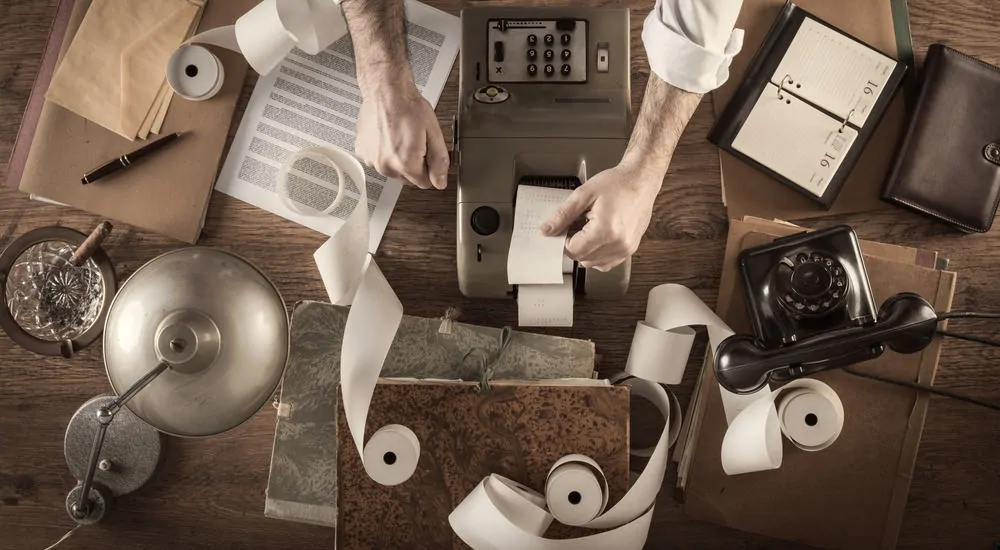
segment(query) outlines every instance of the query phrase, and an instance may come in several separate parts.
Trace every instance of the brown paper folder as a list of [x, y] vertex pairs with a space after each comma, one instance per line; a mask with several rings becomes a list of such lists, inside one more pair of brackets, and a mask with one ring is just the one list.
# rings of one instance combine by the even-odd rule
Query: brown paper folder
[[6, 173], [0, 187], [13, 188], [18, 187], [38, 124], [42, 108], [45, 101], [45, 94], [54, 72], [75, 2], [75, 0], [59, 0], [51, 28], [22, 119], [9, 159]]
[[[174, 98], [160, 133], [185, 132], [181, 139], [130, 167], [85, 187], [79, 180], [85, 172], [107, 161], [140, 147], [145, 142], [133, 142], [49, 102], [43, 104], [19, 186], [21, 191], [54, 200], [95, 214], [194, 244], [200, 234], [237, 102], [241, 93], [248, 65], [238, 52], [215, 50], [225, 67], [225, 83], [219, 94], [206, 102], [194, 102]], [[233, 24], [237, 18], [257, 4], [257, 0], [209, 0], [198, 30]], [[77, 0], [60, 50], [59, 59], [64, 55], [90, 4], [90, 0]]]
[[[815, 376], [836, 390], [845, 407], [845, 423], [841, 435], [830, 448], [812, 453], [799, 450], [784, 440], [784, 463], [776, 470], [729, 476], [722, 471], [720, 454], [723, 437], [727, 428], [717, 384], [710, 362], [706, 361], [695, 406], [683, 464], [685, 512], [693, 518], [821, 548], [893, 548], [899, 535], [929, 398], [911, 390], [856, 377], [840, 371], [831, 371]], [[956, 274], [914, 264], [928, 262], [927, 254], [897, 247], [874, 246], [863, 242], [866, 266], [878, 305], [894, 293], [909, 291], [922, 295], [939, 311], [949, 311], [955, 287]], [[753, 334], [742, 293], [737, 287], [735, 256], [740, 250], [769, 241], [781, 231], [756, 230], [736, 226], [735, 247], [727, 251], [718, 311], [735, 332]], [[903, 355], [887, 350], [879, 359], [858, 365], [859, 369], [928, 384], [933, 382], [942, 343], [938, 339], [920, 353]], [[886, 260], [887, 255], [904, 261]]]
[[[746, 215], [794, 220], [830, 215], [871, 211], [891, 208], [878, 198], [906, 124], [904, 96], [900, 93], [890, 105], [832, 207], [828, 210], [731, 155], [720, 151], [724, 201], [730, 218], [741, 218]], [[893, 15], [890, 0], [795, 0], [797, 5], [894, 59], [898, 59]], [[747, 69], [785, 3], [785, 0], [744, 0], [736, 27], [746, 30], [742, 52], [733, 59], [729, 80], [712, 94], [715, 116], [719, 117], [735, 92]]]

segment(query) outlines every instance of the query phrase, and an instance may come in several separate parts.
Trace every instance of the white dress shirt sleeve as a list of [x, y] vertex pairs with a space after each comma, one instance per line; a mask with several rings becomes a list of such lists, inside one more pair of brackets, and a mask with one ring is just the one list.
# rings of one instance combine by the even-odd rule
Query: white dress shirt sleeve
[[677, 88], [694, 93], [706, 93], [717, 88], [726, 82], [729, 76], [729, 67], [733, 57], [741, 51], [743, 43], [743, 30], [734, 28], [743, 0], [656, 0], [656, 5], [645, 20], [642, 35], [642, 39], [652, 71], [661, 79]]

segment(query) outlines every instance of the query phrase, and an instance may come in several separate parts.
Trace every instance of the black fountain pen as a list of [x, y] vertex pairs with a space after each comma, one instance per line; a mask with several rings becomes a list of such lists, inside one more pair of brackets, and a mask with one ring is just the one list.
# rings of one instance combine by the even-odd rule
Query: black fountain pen
[[133, 152], [125, 154], [98, 167], [86, 173], [81, 179], [81, 183], [85, 185], [93, 182], [112, 174], [129, 166], [143, 157], [152, 153], [175, 141], [183, 133], [179, 132], [167, 135], [162, 138], [148, 144]]

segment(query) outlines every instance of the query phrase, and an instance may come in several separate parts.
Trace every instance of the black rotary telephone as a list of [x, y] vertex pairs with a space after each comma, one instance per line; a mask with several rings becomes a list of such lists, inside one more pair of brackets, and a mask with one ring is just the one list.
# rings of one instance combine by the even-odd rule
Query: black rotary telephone
[[[739, 257], [741, 277], [756, 335], [733, 335], [722, 342], [715, 351], [714, 368], [719, 383], [730, 392], [746, 394], [759, 390], [769, 382], [783, 382], [829, 369], [845, 367], [880, 357], [887, 347], [895, 352], [907, 354], [922, 351], [938, 333], [1000, 347], [1000, 342], [937, 330], [940, 320], [957, 317], [981, 317], [1000, 318], [1000, 314], [961, 312], [939, 314], [927, 300], [914, 293], [900, 293], [888, 298], [876, 312], [874, 302], [857, 236], [849, 226], [837, 226], [823, 230], [796, 234], [744, 251]], [[900, 383], [915, 387], [914, 383]]]

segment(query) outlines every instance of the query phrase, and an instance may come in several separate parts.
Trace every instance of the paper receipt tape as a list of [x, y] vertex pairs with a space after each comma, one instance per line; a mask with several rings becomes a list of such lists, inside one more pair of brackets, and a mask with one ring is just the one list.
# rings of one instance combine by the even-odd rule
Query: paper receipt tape
[[[638, 378], [629, 378], [622, 383], [631, 386], [632, 393], [653, 402], [665, 419], [665, 424], [646, 467], [626, 494], [606, 512], [607, 484], [597, 464], [587, 457], [571, 455], [559, 460], [552, 468], [546, 482], [546, 493], [544, 497], [531, 489], [499, 475], [491, 475], [483, 479], [449, 516], [449, 523], [456, 535], [474, 550], [568, 549], [581, 550], [600, 550], [611, 548], [622, 550], [641, 549], [645, 544], [651, 523], [656, 497], [662, 485], [669, 459], [669, 443], [671, 419], [671, 404], [666, 389], [654, 382]], [[547, 539], [542, 536], [557, 515], [566, 524], [604, 531], [575, 539]]]
[[369, 237], [368, 202], [364, 170], [359, 161], [346, 151], [330, 147], [305, 149], [291, 154], [278, 173], [279, 186], [287, 187], [290, 174], [294, 172], [299, 178], [319, 173], [309, 165], [319, 162], [331, 167], [339, 180], [335, 182], [337, 194], [328, 210], [337, 210], [349, 196], [341, 179], [345, 176], [359, 183], [357, 201], [344, 223], [313, 255], [331, 303], [350, 307], [344, 331], [341, 353], [341, 378], [343, 405], [349, 428], [366, 471], [373, 480], [384, 485], [396, 485], [406, 481], [415, 471], [420, 451], [420, 442], [409, 428], [399, 425], [388, 425], [379, 428], [365, 445], [364, 436], [369, 406], [381, 370], [403, 315], [402, 305], [369, 253]]
[[177, 94], [190, 100], [199, 101], [209, 99], [218, 93], [224, 81], [224, 71], [218, 58], [202, 45], [211, 45], [241, 53], [253, 69], [261, 75], [269, 73], [294, 49], [298, 48], [310, 55], [317, 55], [347, 32], [347, 25], [339, 6], [339, 0], [265, 0], [237, 19], [234, 25], [216, 28], [196, 35], [187, 40], [173, 53], [168, 61], [166, 72], [168, 83]]
[[[696, 334], [692, 326], [703, 326], [707, 329], [712, 354], [724, 339], [732, 335], [733, 331], [703, 302], [689, 288], [676, 284], [664, 284], [653, 288], [649, 293], [645, 319], [638, 322], [626, 366], [625, 372], [630, 375], [674, 386], [681, 382]], [[729, 423], [748, 405], [769, 391], [766, 386], [757, 392], [746, 395], [732, 393], [719, 386], [727, 419]]]
[[797, 448], [807, 451], [817, 451], [829, 447], [839, 436], [843, 426], [844, 414], [842, 403], [837, 395], [827, 384], [814, 379], [798, 379], [750, 404], [730, 425], [724, 437], [722, 447], [722, 463], [725, 474], [734, 475], [780, 468], [783, 456], [781, 435], [785, 435]]

